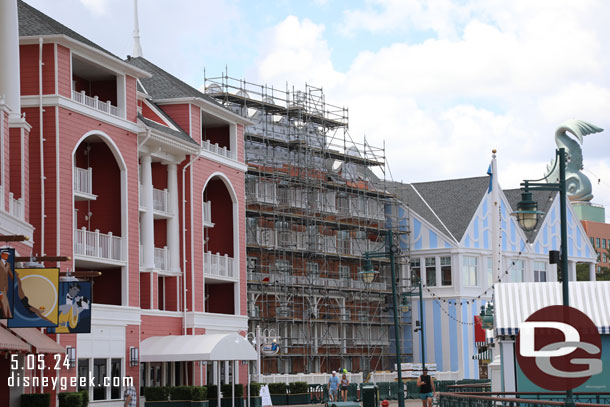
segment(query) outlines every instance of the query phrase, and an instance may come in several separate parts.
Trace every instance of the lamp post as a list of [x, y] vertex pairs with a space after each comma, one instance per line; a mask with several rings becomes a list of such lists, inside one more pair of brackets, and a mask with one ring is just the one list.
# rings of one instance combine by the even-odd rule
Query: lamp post
[[372, 282], [376, 273], [373, 269], [370, 258], [377, 258], [389, 256], [390, 260], [391, 276], [393, 314], [394, 320], [396, 358], [398, 387], [398, 407], [404, 407], [404, 385], [402, 379], [401, 350], [400, 341], [400, 332], [398, 307], [396, 281], [395, 260], [395, 256], [398, 251], [398, 246], [393, 244], [393, 236], [390, 231], [388, 238], [388, 244], [389, 250], [381, 252], [365, 252], [365, 268], [360, 274], [365, 282]]
[[[525, 180], [520, 184], [522, 187], [522, 199], [518, 204], [518, 210], [513, 214], [517, 216], [520, 226], [527, 231], [533, 230], [536, 226], [538, 222], [538, 215], [544, 213], [537, 210], [537, 203], [532, 200], [532, 195], [530, 191], [534, 190], [545, 191], [559, 191], [560, 195], [561, 255], [561, 266], [562, 288], [563, 306], [569, 306], [568, 256], [567, 239], [567, 199], [566, 176], [566, 154], [564, 148], [558, 148], [556, 152], [555, 166], [559, 165], [559, 179], [557, 183], [540, 183], [549, 176], [538, 180]], [[573, 394], [572, 390], [566, 390], [566, 406], [570, 407], [574, 407]], [[554, 169], [549, 172], [549, 174], [553, 173]]]
[[[425, 368], [425, 335], [424, 326], [423, 303], [422, 284], [421, 275], [417, 279], [418, 289], [418, 293], [403, 293], [403, 299], [407, 299], [407, 297], [415, 296], [419, 297], [419, 309], [420, 315], [419, 326], [414, 330], [415, 332], [420, 331], [421, 349], [421, 353], [422, 375]], [[413, 278], [411, 278], [411, 283], [414, 283]]]

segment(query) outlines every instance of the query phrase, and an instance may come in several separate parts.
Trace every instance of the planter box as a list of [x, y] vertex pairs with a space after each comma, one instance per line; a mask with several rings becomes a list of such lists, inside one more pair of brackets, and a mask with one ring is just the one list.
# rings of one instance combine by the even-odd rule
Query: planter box
[[208, 407], [209, 405], [208, 400], [205, 400], [201, 401], [191, 401], [190, 407]]
[[287, 399], [287, 395], [278, 395], [270, 394], [272, 403], [274, 406], [283, 405], [288, 405]]
[[262, 397], [251, 397], [250, 400], [250, 407], [262, 407]]
[[287, 404], [289, 405], [293, 405], [310, 404], [311, 402], [311, 398], [309, 393], [304, 393], [300, 394], [291, 394], [287, 395]]
[[218, 407], [218, 399], [210, 399], [206, 400], [208, 403], [208, 407]]
[[145, 407], [168, 407], [170, 406], [169, 401], [146, 401], [145, 403]]
[[[232, 399], [230, 398], [224, 398], [222, 399], [221, 400], [221, 407], [231, 407], [233, 406]], [[244, 407], [244, 399], [242, 398], [237, 398], [233, 400], [235, 401], [234, 405], [236, 407]]]

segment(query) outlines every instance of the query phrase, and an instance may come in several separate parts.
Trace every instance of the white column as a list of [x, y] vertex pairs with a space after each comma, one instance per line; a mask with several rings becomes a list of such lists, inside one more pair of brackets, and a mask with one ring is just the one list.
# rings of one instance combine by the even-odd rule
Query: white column
[[19, 58], [19, 38], [18, 27], [17, 4], [17, 0], [4, 0], [0, 2], [0, 61], [2, 61], [2, 68], [0, 71], [0, 99], [4, 94], [6, 103], [12, 111], [10, 114], [11, 119], [19, 119], [20, 115], [20, 81]]
[[172, 163], [167, 165], [168, 175], [168, 212], [172, 214], [173, 216], [167, 220], [167, 240], [169, 255], [169, 270], [175, 272], [180, 272], [180, 242], [179, 219], [179, 206], [178, 191], [177, 168], [177, 164]]
[[589, 263], [589, 281], [596, 281], [596, 264], [594, 263]]
[[144, 268], [154, 268], [154, 243], [153, 190], [152, 178], [151, 157], [148, 153], [141, 156], [141, 177], [142, 175], [140, 190], [143, 198], [142, 205], [147, 209], [142, 215], [142, 234], [143, 256], [144, 258], [142, 263]]
[[568, 280], [571, 281], [577, 281], [576, 264], [575, 262], [568, 262]]

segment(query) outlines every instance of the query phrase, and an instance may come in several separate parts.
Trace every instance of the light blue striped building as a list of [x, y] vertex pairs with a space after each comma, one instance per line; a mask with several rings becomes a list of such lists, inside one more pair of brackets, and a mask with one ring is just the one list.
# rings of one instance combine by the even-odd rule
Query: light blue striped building
[[[454, 378], [479, 378], [479, 361], [472, 358], [477, 352], [474, 336], [474, 316], [480, 314], [480, 308], [493, 298], [493, 282], [516, 282], [557, 281], [557, 268], [548, 262], [548, 250], [560, 250], [559, 196], [553, 192], [533, 192], [540, 210], [546, 213], [536, 230], [528, 233], [522, 230], [511, 213], [521, 198], [519, 190], [502, 190], [491, 176], [407, 184], [392, 184], [391, 189], [399, 198], [400, 203], [387, 210], [390, 226], [408, 226], [409, 234], [399, 241], [404, 253], [410, 253], [409, 264], [402, 271], [403, 290], [409, 291], [410, 275], [421, 274], [424, 287], [424, 318], [426, 363], [436, 363], [438, 372], [455, 372]], [[595, 252], [580, 222], [569, 204], [568, 213], [568, 225], [570, 280], [576, 280], [576, 263], [589, 263], [589, 277], [594, 279]], [[413, 362], [421, 362], [420, 332], [415, 332], [415, 322], [404, 328], [405, 351], [412, 350]], [[412, 297], [411, 310], [407, 318], [413, 315], [415, 321], [419, 319], [418, 297]]]

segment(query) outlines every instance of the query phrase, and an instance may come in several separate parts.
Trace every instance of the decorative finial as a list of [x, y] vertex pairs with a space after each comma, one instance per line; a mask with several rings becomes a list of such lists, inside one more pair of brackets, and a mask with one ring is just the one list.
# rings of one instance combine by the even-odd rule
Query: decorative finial
[[139, 32], [138, 15], [137, 0], [134, 0], [134, 20], [133, 43], [133, 49], [132, 56], [135, 58], [143, 56], [142, 47], [141, 49]]

